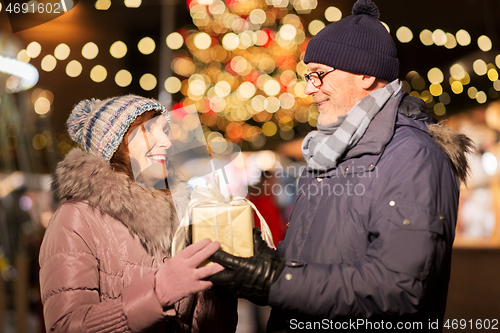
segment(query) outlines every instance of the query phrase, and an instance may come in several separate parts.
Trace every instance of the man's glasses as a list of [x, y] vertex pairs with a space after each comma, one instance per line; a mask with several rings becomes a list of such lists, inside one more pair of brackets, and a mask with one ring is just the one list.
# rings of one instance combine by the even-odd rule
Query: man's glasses
[[335, 70], [333, 67], [329, 69], [324, 71], [318, 72], [312, 72], [304, 75], [306, 82], [310, 82], [312, 83], [314, 87], [319, 88], [323, 83], [322, 78], [327, 74]]

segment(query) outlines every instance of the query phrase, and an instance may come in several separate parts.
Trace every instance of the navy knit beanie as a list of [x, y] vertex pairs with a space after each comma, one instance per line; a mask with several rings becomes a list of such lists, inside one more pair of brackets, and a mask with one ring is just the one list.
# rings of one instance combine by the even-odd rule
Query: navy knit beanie
[[398, 77], [399, 69], [396, 47], [390, 35], [384, 26], [379, 20], [379, 10], [371, 0], [359, 0], [353, 5], [352, 15], [337, 22], [332, 23], [320, 31], [308, 44], [304, 59], [305, 64], [312, 62], [327, 65], [351, 73], [369, 75], [391, 82]]

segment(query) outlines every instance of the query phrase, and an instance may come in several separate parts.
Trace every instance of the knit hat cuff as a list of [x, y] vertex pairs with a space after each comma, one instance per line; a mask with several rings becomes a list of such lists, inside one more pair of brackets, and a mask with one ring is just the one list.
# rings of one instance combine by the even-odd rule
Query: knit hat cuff
[[307, 51], [304, 58], [306, 64], [312, 62], [323, 64], [351, 73], [369, 75], [391, 82], [397, 78], [399, 71], [399, 62], [397, 58], [378, 53], [374, 53], [366, 50], [347, 45], [321, 39], [312, 39], [307, 46]]

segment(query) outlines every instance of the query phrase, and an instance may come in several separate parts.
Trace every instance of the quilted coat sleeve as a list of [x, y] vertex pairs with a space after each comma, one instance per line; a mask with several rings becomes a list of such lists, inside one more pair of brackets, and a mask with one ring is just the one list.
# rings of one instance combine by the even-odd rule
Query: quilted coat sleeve
[[122, 290], [121, 296], [115, 299], [100, 303], [99, 286], [99, 261], [96, 251], [89, 213], [81, 211], [78, 207], [70, 203], [66, 203], [56, 212], [47, 229], [40, 251], [40, 278], [42, 298], [46, 328], [47, 332], [122, 332], [139, 331], [150, 326], [165, 316], [154, 290], [154, 277], [152, 273], [137, 280]]
[[433, 147], [420, 147], [414, 150], [398, 147], [391, 157], [393, 162], [386, 164], [389, 168], [385, 178], [378, 179], [381, 188], [378, 194], [370, 193], [372, 200], [369, 217], [365, 224], [369, 232], [369, 243], [365, 253], [361, 253], [358, 260], [350, 264], [289, 263], [271, 289], [269, 299], [270, 305], [284, 310], [307, 315], [333, 319], [344, 316], [367, 318], [376, 314], [404, 315], [417, 312], [427, 290], [439, 273], [443, 264], [449, 260], [458, 200], [458, 184], [450, 165], [440, 150]]

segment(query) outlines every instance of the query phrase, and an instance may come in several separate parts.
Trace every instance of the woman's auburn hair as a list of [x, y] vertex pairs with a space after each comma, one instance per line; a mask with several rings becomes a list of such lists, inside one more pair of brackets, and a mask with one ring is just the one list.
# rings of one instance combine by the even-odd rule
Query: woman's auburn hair
[[123, 138], [123, 139], [118, 148], [110, 160], [110, 164], [114, 171], [125, 173], [131, 180], [134, 180], [134, 176], [130, 160], [129, 145], [128, 146], [130, 136], [133, 131], [144, 123], [160, 115], [160, 111], [147, 111], [142, 114], [138, 116], [135, 120], [129, 127]]

